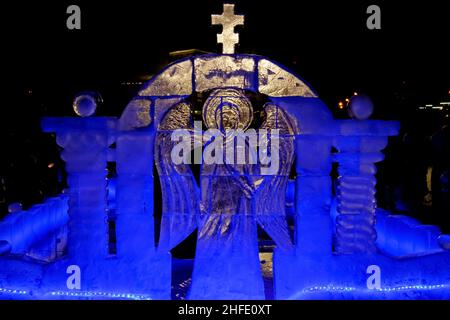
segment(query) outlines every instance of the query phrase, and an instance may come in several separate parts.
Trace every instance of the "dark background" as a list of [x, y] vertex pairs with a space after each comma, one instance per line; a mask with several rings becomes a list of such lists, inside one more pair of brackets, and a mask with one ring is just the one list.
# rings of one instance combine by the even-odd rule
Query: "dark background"
[[[418, 111], [418, 107], [450, 100], [450, 65], [449, 60], [450, 10], [446, 8], [445, 1], [294, 1], [290, 0], [264, 1], [236, 1], [236, 13], [245, 15], [245, 26], [235, 28], [241, 34], [237, 53], [253, 53], [263, 55], [286, 66], [304, 78], [318, 93], [336, 117], [347, 118], [347, 111], [338, 109], [338, 103], [355, 92], [368, 94], [374, 100], [376, 108], [373, 118], [399, 120], [403, 124], [399, 138], [393, 138], [386, 152], [387, 160], [379, 166], [378, 198], [380, 206], [399, 212], [406, 211], [426, 222], [436, 223], [450, 233], [448, 198], [448, 128], [445, 113]], [[192, 1], [72, 1], [18, 1], [0, 4], [2, 96], [0, 106], [0, 159], [0, 216], [6, 213], [8, 204], [18, 201], [26, 207], [60, 192], [64, 186], [64, 168], [53, 137], [40, 132], [39, 122], [41, 116], [73, 116], [71, 103], [76, 93], [85, 90], [97, 90], [105, 100], [96, 114], [118, 116], [143, 82], [172, 60], [168, 52], [193, 48], [209, 52], [221, 52], [221, 46], [216, 44], [216, 34], [222, 29], [211, 25], [211, 14], [221, 14], [223, 1], [210, 0]], [[366, 9], [371, 3], [381, 6], [382, 30], [367, 30], [366, 25]], [[66, 9], [71, 3], [81, 6], [81, 30], [67, 30], [66, 25]], [[427, 193], [425, 181], [426, 168], [433, 167], [433, 202], [423, 201]], [[441, 180], [447, 171], [447, 188]]]

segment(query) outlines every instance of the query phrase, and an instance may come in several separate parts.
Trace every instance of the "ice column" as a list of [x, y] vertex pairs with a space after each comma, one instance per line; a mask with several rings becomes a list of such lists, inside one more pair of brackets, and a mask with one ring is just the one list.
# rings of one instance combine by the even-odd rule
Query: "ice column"
[[300, 252], [320, 256], [331, 254], [332, 250], [332, 222], [330, 216], [331, 194], [331, 137], [316, 135], [298, 135], [296, 138], [296, 171], [297, 175], [296, 180], [296, 241], [296, 245]]
[[376, 201], [375, 197], [376, 175], [375, 163], [382, 161], [385, 157], [380, 151], [386, 147], [388, 140], [388, 136], [397, 134], [398, 124], [393, 122], [362, 120], [344, 120], [339, 122], [340, 134], [335, 139], [335, 146], [338, 150], [334, 160], [339, 163], [338, 170], [339, 176], [337, 190], [336, 189], [338, 215], [335, 222], [335, 252], [343, 254], [362, 253], [374, 253], [376, 249], [375, 243], [376, 239], [375, 220]]
[[154, 244], [153, 203], [153, 148], [154, 134], [149, 131], [132, 131], [130, 132], [121, 132], [117, 139], [117, 147], [116, 151], [117, 165], [117, 189], [116, 193], [117, 217], [116, 225], [117, 245], [117, 255], [121, 257], [138, 259], [136, 261], [142, 261], [144, 253], [153, 252]]
[[56, 132], [56, 138], [58, 145], [64, 149], [61, 154], [62, 159], [66, 162], [67, 179], [69, 188], [69, 213], [70, 219], [68, 225], [69, 229], [68, 252], [73, 260], [82, 264], [95, 264], [96, 260], [105, 258], [108, 253], [108, 243], [106, 203], [107, 194], [106, 187], [106, 169], [108, 148], [113, 142], [110, 132], [115, 126], [115, 120], [111, 118], [44, 118], [42, 124], [44, 132]]

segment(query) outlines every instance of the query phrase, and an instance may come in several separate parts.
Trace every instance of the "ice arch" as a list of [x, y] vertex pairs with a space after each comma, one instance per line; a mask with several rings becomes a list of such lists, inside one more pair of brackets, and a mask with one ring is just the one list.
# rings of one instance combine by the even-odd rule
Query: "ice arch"
[[[310, 157], [306, 159], [298, 159], [300, 146], [307, 153], [329, 155], [331, 148], [329, 137], [325, 143], [316, 139], [308, 140], [309, 136], [325, 136], [332, 132], [334, 122], [330, 112], [314, 90], [302, 79], [278, 64], [260, 56], [250, 55], [202, 55], [181, 60], [171, 64], [142, 86], [137, 95], [126, 108], [119, 121], [119, 129], [124, 135], [147, 131], [150, 139], [155, 140], [154, 145], [160, 146], [158, 131], [165, 128], [164, 120], [169, 111], [180, 106], [180, 102], [197, 92], [208, 92], [215, 89], [232, 88], [263, 94], [274, 104], [284, 110], [292, 121], [294, 135], [306, 136], [306, 141], [302, 138], [295, 142], [294, 153], [297, 160], [297, 173], [305, 173], [303, 169], [309, 165]], [[329, 179], [329, 158], [325, 157], [311, 163], [313, 172], [317, 167], [321, 168], [319, 174], [315, 173], [306, 184], [298, 180], [297, 184], [308, 187], [317, 187], [317, 180]], [[328, 229], [331, 222], [327, 208], [331, 200], [320, 197], [313, 205], [308, 205], [308, 211], [315, 211], [314, 206], [320, 207], [319, 211], [323, 216], [322, 221], [314, 219], [315, 228]], [[169, 222], [161, 226], [163, 239], [169, 239], [168, 243], [183, 240]], [[162, 184], [174, 187], [183, 176], [172, 175], [168, 177], [162, 177]], [[256, 292], [242, 292], [239, 298], [262, 299], [260, 290], [252, 290]], [[188, 210], [177, 201], [171, 207], [176, 207], [181, 217], [191, 217]], [[154, 159], [151, 150], [140, 150], [141, 159]], [[195, 297], [210, 298], [215, 296], [205, 292], [197, 288]], [[233, 295], [234, 289], [224, 289], [223, 297], [238, 298]], [[321, 242], [327, 246], [331, 240], [331, 232]], [[186, 230], [191, 230], [195, 224], [189, 220], [186, 225]], [[331, 184], [319, 183], [321, 187], [329, 188]], [[294, 243], [302, 242], [297, 234]], [[158, 246], [161, 251], [165, 248], [164, 242]], [[296, 228], [304, 229], [296, 222]], [[164, 211], [169, 217], [171, 212]]]
[[218, 88], [239, 88], [267, 95], [270, 99], [288, 112], [296, 121], [296, 132], [321, 134], [325, 130], [330, 130], [332, 119], [331, 113], [312, 88], [302, 79], [294, 74], [286, 68], [266, 58], [255, 55], [223, 55], [209, 54], [183, 59], [172, 63], [142, 86], [137, 95], [129, 104], [124, 111], [119, 121], [119, 128], [124, 131], [147, 127], [153, 123], [157, 126], [167, 110], [185, 98], [196, 92], [202, 92]]

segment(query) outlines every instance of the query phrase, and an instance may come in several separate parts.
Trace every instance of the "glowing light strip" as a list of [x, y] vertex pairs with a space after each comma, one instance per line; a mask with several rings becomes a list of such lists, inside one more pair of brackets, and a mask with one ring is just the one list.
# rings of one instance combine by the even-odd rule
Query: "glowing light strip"
[[53, 291], [55, 292], [50, 292], [50, 295], [55, 296], [81, 297], [99, 297], [116, 298], [120, 299], [143, 300], [152, 300], [149, 296], [145, 295], [141, 295], [129, 293], [112, 293], [104, 292], [82, 291], [71, 292], [67, 291]]
[[302, 290], [306, 292], [323, 291], [353, 291], [357, 289], [353, 287], [339, 287], [321, 286], [315, 286], [317, 287], [313, 287]]
[[411, 290], [429, 290], [448, 289], [450, 288], [450, 284], [439, 284], [435, 285], [409, 285], [394, 287], [389, 287], [377, 289], [371, 289], [352, 287], [326, 286], [317, 286], [304, 289], [298, 292], [292, 296], [287, 299], [294, 300], [299, 299], [306, 298], [308, 294], [316, 292], [328, 292], [330, 293], [335, 292], [339, 292], [343, 293], [348, 292], [354, 292], [357, 294], [361, 294], [367, 295], [379, 293], [384, 292], [395, 292]]
[[[450, 287], [450, 285], [444, 284], [439, 284], [437, 285], [411, 285], [407, 286], [391, 287], [370, 290], [370, 289], [364, 290], [369, 292], [373, 291], [386, 292], [398, 291], [411, 290], [432, 290], [448, 288]], [[323, 286], [317, 286], [309, 288], [303, 290], [304, 292], [327, 291], [327, 292], [334, 291], [353, 291], [362, 290], [354, 287], [345, 287]]]
[[447, 288], [450, 286], [445, 284], [444, 284], [441, 284], [437, 285], [418, 285], [404, 286], [389, 288], [385, 288], [375, 289], [378, 291], [389, 291], [387, 292], [393, 291], [412, 290], [431, 290]]
[[29, 294], [29, 292], [24, 290], [14, 289], [10, 289], [0, 288], [0, 294], [4, 293], [9, 294], [25, 295]]
[[[304, 293], [309, 292], [350, 292], [354, 291], [377, 292], [393, 292], [409, 290], [433, 290], [449, 288], [450, 285], [446, 284], [440, 284], [436, 285], [414, 285], [375, 289], [371, 290], [367, 289], [363, 290], [353, 287], [322, 286], [317, 286], [309, 288], [303, 290]], [[101, 297], [125, 299], [140, 300], [153, 300], [147, 295], [143, 295], [128, 293], [110, 293], [106, 292], [84, 291], [71, 292], [65, 291], [54, 291], [49, 294], [55, 296], [80, 297]], [[27, 295], [31, 293], [28, 291], [17, 289], [10, 289], [0, 288], [0, 293], [22, 295]]]
[[[55, 296], [81, 297], [102, 297], [122, 299], [141, 300], [153, 300], [147, 295], [143, 295], [128, 293], [113, 293], [103, 292], [81, 291], [74, 292], [62, 291], [55, 291], [50, 293], [50, 295]], [[30, 291], [23, 290], [19, 289], [12, 289], [0, 288], [0, 294], [19, 295], [31, 295]]]

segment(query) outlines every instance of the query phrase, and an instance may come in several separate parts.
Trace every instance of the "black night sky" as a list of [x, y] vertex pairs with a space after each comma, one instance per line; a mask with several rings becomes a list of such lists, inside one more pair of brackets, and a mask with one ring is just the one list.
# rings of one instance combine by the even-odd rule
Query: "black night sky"
[[[40, 133], [39, 120], [43, 115], [69, 116], [73, 114], [71, 104], [74, 94], [83, 90], [97, 90], [103, 97], [104, 103], [98, 111], [99, 115], [119, 116], [126, 104], [138, 90], [139, 86], [125, 83], [143, 81], [170, 62], [169, 52], [193, 48], [208, 52], [221, 52], [221, 46], [216, 44], [216, 34], [222, 29], [211, 25], [210, 15], [222, 13], [223, 0], [170, 1], [75, 1], [53, 2], [23, 1], [1, 5], [2, 71], [3, 84], [1, 111], [0, 215], [4, 214], [9, 203], [19, 201], [26, 206], [40, 201], [46, 196], [60, 192], [63, 185], [62, 163], [52, 137]], [[338, 109], [337, 104], [356, 91], [371, 96], [377, 106], [373, 118], [402, 120], [402, 133], [387, 150], [387, 162], [380, 167], [379, 188], [380, 204], [393, 210], [398, 197], [410, 204], [410, 212], [422, 218], [429, 210], [442, 212], [444, 207], [433, 205], [433, 210], [423, 205], [424, 191], [424, 170], [433, 165], [441, 173], [448, 172], [448, 126], [436, 151], [429, 138], [449, 122], [443, 115], [425, 115], [416, 113], [419, 106], [450, 101], [450, 67], [449, 58], [450, 12], [445, 6], [445, 1], [296, 1], [288, 0], [266, 1], [243, 0], [236, 2], [236, 13], [245, 15], [245, 26], [235, 28], [240, 34], [240, 44], [236, 52], [263, 55], [281, 63], [297, 73], [313, 87], [337, 117], [346, 117], [346, 111]], [[66, 25], [66, 9], [72, 3], [81, 7], [82, 30], [67, 30]], [[381, 6], [381, 30], [367, 30], [366, 25], [366, 9], [371, 3]], [[436, 218], [435, 222], [446, 228], [449, 223]]]

